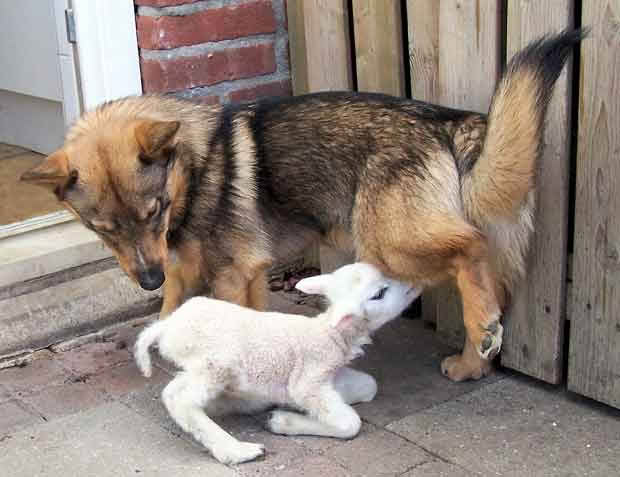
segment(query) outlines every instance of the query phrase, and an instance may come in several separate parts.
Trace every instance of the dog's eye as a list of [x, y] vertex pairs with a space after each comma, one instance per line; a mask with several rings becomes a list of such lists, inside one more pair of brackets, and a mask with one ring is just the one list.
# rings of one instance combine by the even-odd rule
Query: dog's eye
[[388, 286], [384, 286], [386, 287], [381, 288], [376, 294], [372, 296], [371, 300], [379, 300], [383, 299], [389, 287]]
[[162, 206], [161, 199], [157, 198], [158, 199], [154, 199], [154, 203], [150, 206], [148, 211], [147, 218], [149, 220], [153, 220], [158, 218], [162, 211]]
[[114, 222], [108, 220], [92, 219], [90, 223], [91, 227], [97, 231], [101, 233], [106, 233], [113, 232], [116, 227]]

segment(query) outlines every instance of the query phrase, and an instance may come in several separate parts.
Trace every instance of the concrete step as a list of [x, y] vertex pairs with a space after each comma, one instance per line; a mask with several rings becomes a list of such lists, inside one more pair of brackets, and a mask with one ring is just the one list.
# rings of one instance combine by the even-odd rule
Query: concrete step
[[89, 333], [110, 325], [158, 311], [161, 304], [161, 291], [149, 292], [143, 290], [135, 284], [112, 262], [107, 261], [102, 264], [98, 264], [35, 281], [20, 284], [9, 290], [5, 289], [0, 292], [0, 362], [41, 349], [76, 336]]

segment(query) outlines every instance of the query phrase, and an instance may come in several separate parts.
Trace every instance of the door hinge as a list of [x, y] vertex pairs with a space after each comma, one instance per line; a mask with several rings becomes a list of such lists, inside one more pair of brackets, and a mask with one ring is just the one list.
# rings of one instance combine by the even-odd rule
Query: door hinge
[[70, 9], [65, 9], [65, 15], [67, 35], [67, 41], [71, 43], [76, 43], [77, 39], [76, 38], [75, 21], [74, 17], [73, 10], [69, 8]]

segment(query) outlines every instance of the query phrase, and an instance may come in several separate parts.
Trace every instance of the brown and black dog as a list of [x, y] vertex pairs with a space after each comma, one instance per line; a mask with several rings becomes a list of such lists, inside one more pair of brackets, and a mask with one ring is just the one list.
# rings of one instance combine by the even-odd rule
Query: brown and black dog
[[322, 93], [241, 105], [207, 106], [167, 96], [132, 97], [110, 102], [83, 116], [69, 131], [64, 146], [21, 179], [49, 186], [64, 205], [71, 210], [115, 252], [123, 269], [145, 289], [158, 289], [165, 281], [163, 317], [192, 295], [204, 293], [207, 282], [216, 297], [260, 309], [265, 306], [267, 268], [306, 246], [317, 238], [354, 253], [359, 260], [377, 265], [388, 275], [418, 286], [432, 286], [448, 279], [455, 279], [462, 297], [467, 338], [463, 354], [449, 357], [442, 364], [442, 371], [453, 380], [482, 377], [490, 370], [489, 360], [500, 350], [502, 334], [500, 314], [523, 271], [533, 223], [536, 161], [540, 155], [545, 115], [555, 82], [572, 50], [585, 33], [579, 30], [546, 37], [532, 43], [512, 59], [496, 89], [488, 116], [382, 95], [344, 92]]

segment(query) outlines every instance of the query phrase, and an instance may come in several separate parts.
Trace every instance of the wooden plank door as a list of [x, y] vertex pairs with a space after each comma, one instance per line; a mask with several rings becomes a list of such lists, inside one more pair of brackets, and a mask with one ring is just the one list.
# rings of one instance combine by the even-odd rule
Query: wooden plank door
[[620, 127], [620, 0], [589, 0], [584, 2], [582, 24], [592, 26], [591, 36], [581, 46], [580, 108], [579, 113], [573, 283], [568, 381], [568, 389], [620, 408]]
[[[526, 277], [513, 299], [512, 305], [504, 319], [505, 336], [501, 359], [503, 365], [551, 383], [559, 383], [563, 376], [563, 360], [564, 328], [566, 316], [566, 270], [568, 205], [570, 157], [571, 95], [572, 62], [569, 61], [557, 82], [547, 115], [543, 155], [538, 167], [537, 210], [535, 222], [535, 233], [531, 244]], [[507, 18], [507, 55], [508, 59], [533, 40], [549, 32], [556, 32], [574, 25], [572, 0], [550, 0], [542, 2], [534, 2], [523, 0], [508, 1]]]
[[292, 77], [293, 81], [293, 90], [295, 95], [326, 90], [347, 90], [353, 87], [351, 56], [351, 47], [349, 27], [349, 13], [346, 0], [287, 0], [287, 11], [289, 22], [289, 27]]
[[358, 91], [380, 92], [400, 96], [405, 96], [405, 86], [401, 6], [400, 0], [352, 0], [352, 10], [354, 29], [356, 67]]

